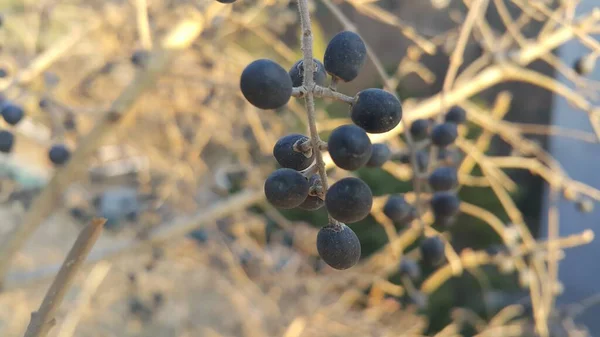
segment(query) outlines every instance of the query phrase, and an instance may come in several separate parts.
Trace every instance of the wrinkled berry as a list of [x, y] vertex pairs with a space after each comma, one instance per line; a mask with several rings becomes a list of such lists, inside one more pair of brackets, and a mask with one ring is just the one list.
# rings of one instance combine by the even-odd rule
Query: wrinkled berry
[[329, 214], [335, 219], [344, 223], [351, 223], [359, 221], [367, 217], [372, 209], [373, 199], [372, 193], [368, 185], [363, 181], [357, 178], [352, 177], [348, 177], [340, 180], [333, 184], [326, 193], [325, 202]]
[[349, 82], [357, 77], [366, 60], [366, 47], [361, 37], [356, 33], [349, 31], [343, 31], [334, 36], [329, 42], [324, 55], [324, 65], [327, 72], [331, 75], [345, 82]]
[[[288, 72], [290, 77], [292, 81], [293, 87], [298, 87], [302, 86], [303, 82], [304, 71], [303, 60], [298, 60], [292, 67]], [[313, 59], [315, 68], [314, 75], [314, 81], [317, 85], [322, 86], [327, 86], [327, 73], [324, 66], [319, 60]]]
[[445, 191], [450, 190], [454, 188], [458, 185], [458, 181], [457, 172], [455, 168], [451, 167], [438, 167], [431, 173], [428, 179], [429, 185], [433, 191]]
[[267, 59], [259, 59], [249, 64], [242, 73], [240, 81], [240, 88], [245, 98], [253, 105], [261, 109], [276, 109], [282, 107], [287, 104], [290, 99], [293, 90], [292, 81], [287, 71], [274, 61]]
[[372, 151], [372, 144], [366, 132], [358, 126], [352, 125], [342, 125], [333, 130], [328, 141], [328, 150], [334, 163], [340, 168], [351, 171], [359, 168], [365, 165], [370, 158]]
[[355, 265], [361, 257], [361, 247], [360, 242], [354, 231], [344, 224], [334, 225], [330, 224], [320, 229], [317, 235], [317, 249], [320, 256], [328, 265], [335, 269], [342, 270], [347, 269]]
[[424, 262], [432, 266], [436, 266], [443, 262], [445, 257], [444, 253], [445, 249], [445, 245], [441, 238], [436, 236], [434, 237], [428, 237], [421, 241], [420, 248], [421, 256]]
[[292, 169], [283, 168], [275, 171], [265, 180], [264, 188], [265, 196], [270, 203], [276, 207], [283, 209], [289, 209], [297, 207], [305, 201], [308, 195], [309, 189], [309, 181], [300, 173]]
[[314, 151], [312, 151], [311, 156], [307, 157], [304, 153], [295, 150], [293, 146], [309, 140], [309, 138], [303, 135], [297, 134], [291, 134], [283, 137], [278, 140], [273, 149], [273, 154], [278, 163], [283, 167], [301, 171], [309, 167], [314, 162]]
[[386, 144], [381, 143], [379, 144], [372, 144], [372, 152], [370, 157], [365, 166], [370, 167], [381, 167], [389, 160], [391, 156], [391, 152], [389, 148]]
[[356, 102], [352, 105], [351, 114], [352, 121], [369, 133], [384, 133], [389, 131], [396, 127], [400, 122], [402, 118], [402, 106], [399, 100], [392, 94], [381, 89], [372, 88], [361, 91], [357, 95]]
[[435, 126], [432, 130], [431, 137], [432, 144], [441, 147], [445, 147], [453, 143], [457, 139], [458, 135], [457, 125], [453, 123], [444, 123]]

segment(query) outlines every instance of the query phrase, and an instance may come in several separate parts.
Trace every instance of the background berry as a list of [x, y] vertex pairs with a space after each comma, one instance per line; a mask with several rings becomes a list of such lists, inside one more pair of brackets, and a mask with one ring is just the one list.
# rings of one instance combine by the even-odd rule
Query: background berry
[[283, 209], [289, 209], [297, 207], [305, 201], [308, 195], [309, 189], [309, 181], [300, 173], [292, 169], [283, 168], [275, 171], [265, 180], [264, 188], [265, 196], [270, 203], [276, 207]]
[[412, 259], [408, 257], [403, 256], [399, 266], [399, 272], [401, 276], [406, 276], [413, 281], [417, 281], [421, 276], [421, 270], [417, 262]]
[[381, 89], [372, 88], [361, 91], [357, 94], [357, 98], [351, 109], [351, 117], [354, 123], [370, 133], [384, 133], [390, 131], [400, 123], [402, 116], [402, 107], [400, 101], [392, 94]]
[[10, 131], [4, 130], [0, 130], [0, 152], [6, 153], [10, 153], [13, 147], [14, 143], [14, 136]]
[[236, 2], [236, 0], [215, 0], [217, 1], [224, 4], [230, 4]]
[[2, 106], [1, 113], [3, 118], [7, 123], [11, 125], [15, 125], [19, 123], [22, 119], [24, 117], [24, 113], [23, 109], [19, 106], [11, 103], [6, 103]]
[[431, 121], [430, 121], [426, 119], [418, 119], [414, 121], [413, 122], [410, 127], [410, 131], [409, 131], [414, 141], [418, 141], [423, 140], [429, 137], [430, 136], [431, 128]]
[[446, 191], [455, 188], [458, 184], [457, 172], [455, 168], [451, 167], [443, 167], [445, 166], [437, 168], [432, 172], [428, 178], [429, 185], [433, 191]]
[[276, 143], [273, 149], [273, 155], [279, 164], [283, 167], [301, 171], [309, 167], [313, 163], [315, 154], [313, 150], [310, 157], [306, 157], [304, 153], [294, 150], [294, 145], [297, 143], [301, 143], [310, 139], [304, 135], [296, 134], [290, 134], [279, 139]]
[[371, 155], [365, 166], [370, 167], [381, 167], [390, 159], [391, 155], [391, 151], [387, 145], [388, 144], [381, 143], [379, 144], [372, 144], [372, 150]]
[[274, 61], [267, 59], [259, 59], [249, 64], [243, 71], [241, 76], [240, 85], [241, 90], [245, 98], [253, 105], [261, 109], [277, 109], [287, 104], [291, 96], [293, 87], [291, 79], [287, 71]]
[[445, 117], [445, 122], [460, 124], [464, 123], [466, 120], [466, 111], [460, 107], [456, 106], [453, 106], [447, 113]]
[[335, 269], [342, 270], [347, 269], [355, 265], [361, 257], [361, 246], [358, 238], [354, 231], [344, 224], [339, 225], [329, 225], [321, 228], [317, 235], [317, 249], [320, 256], [328, 265]]
[[409, 223], [414, 219], [413, 206], [406, 202], [404, 195], [400, 194], [390, 195], [387, 200], [383, 208], [383, 213], [391, 220], [396, 224], [405, 224]]
[[443, 262], [445, 257], [444, 253], [445, 245], [443, 241], [439, 237], [436, 236], [432, 237], [428, 237], [423, 240], [420, 245], [420, 249], [422, 260], [429, 265], [436, 266]]
[[0, 78], [4, 78], [8, 76], [8, 71], [4, 68], [0, 68]]
[[460, 200], [455, 193], [449, 192], [435, 192], [430, 202], [434, 215], [438, 218], [451, 217], [456, 215], [459, 211], [460, 204]]
[[573, 66], [574, 71], [580, 75], [587, 75], [594, 71], [595, 66], [595, 62], [594, 58], [585, 56], [583, 56], [576, 60]]
[[[302, 86], [304, 73], [304, 69], [303, 60], [299, 60], [294, 64], [288, 72], [290, 76], [292, 81], [293, 87], [298, 87]], [[322, 86], [326, 86], [328, 77], [324, 65], [319, 60], [313, 59], [316, 69], [314, 72], [314, 80], [317, 85]]]
[[355, 33], [350, 31], [343, 31], [334, 36], [329, 42], [324, 55], [324, 65], [326, 70], [329, 74], [346, 82], [351, 81], [357, 77], [366, 60], [366, 47], [361, 37]]
[[147, 64], [149, 60], [150, 56], [149, 52], [146, 50], [135, 50], [131, 56], [130, 60], [132, 64], [138, 67], [145, 67]]
[[431, 135], [431, 140], [434, 145], [441, 147], [445, 147], [453, 143], [457, 139], [458, 135], [457, 125], [453, 123], [442, 123], [444, 124], [439, 124], [433, 127]]
[[341, 222], [347, 223], [351, 223], [359, 221], [367, 217], [371, 211], [373, 199], [371, 190], [367, 184], [358, 178], [348, 177], [340, 180], [333, 184], [326, 193], [325, 202], [329, 214], [335, 219]]
[[372, 151], [372, 145], [370, 139], [365, 131], [359, 127], [354, 125], [342, 125], [333, 130], [328, 141], [328, 150], [334, 163], [340, 168], [347, 170], [355, 170], [365, 165], [370, 158]]
[[49, 151], [49, 158], [52, 163], [59, 166], [65, 164], [70, 158], [71, 154], [69, 149], [63, 144], [56, 144], [51, 147]]

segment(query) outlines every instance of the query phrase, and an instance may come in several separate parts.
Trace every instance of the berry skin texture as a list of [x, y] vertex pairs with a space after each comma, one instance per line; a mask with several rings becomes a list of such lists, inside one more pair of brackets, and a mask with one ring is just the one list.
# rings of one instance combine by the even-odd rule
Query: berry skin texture
[[309, 190], [309, 182], [302, 174], [292, 169], [284, 168], [274, 171], [266, 180], [264, 186], [265, 195], [268, 201], [275, 207], [283, 209], [291, 209], [299, 206], [306, 200]]
[[0, 130], [0, 152], [5, 153], [10, 153], [13, 147], [14, 143], [14, 136], [10, 131], [4, 130]]
[[355, 79], [366, 61], [366, 47], [361, 37], [356, 33], [349, 31], [342, 31], [333, 37], [328, 44], [324, 56], [324, 66], [326, 71], [334, 77], [340, 79], [345, 82], [349, 82]]
[[412, 259], [405, 257], [403, 257], [400, 263], [399, 267], [399, 271], [400, 275], [404, 277], [405, 276], [409, 278], [409, 279], [413, 281], [417, 281], [421, 276], [421, 270], [418, 264]]
[[1, 113], [4, 120], [9, 124], [14, 126], [20, 122], [24, 116], [24, 112], [22, 108], [20, 106], [10, 103], [6, 103], [2, 108], [0, 113]]
[[454, 216], [458, 214], [460, 205], [460, 199], [454, 193], [450, 192], [435, 192], [430, 202], [431, 208], [436, 218], [449, 218]]
[[317, 235], [317, 250], [321, 258], [331, 267], [338, 270], [344, 270], [350, 268], [356, 264], [360, 258], [361, 254], [361, 246], [358, 238], [354, 231], [344, 224], [337, 225], [328, 225], [320, 229]]
[[259, 59], [249, 64], [242, 73], [240, 81], [240, 87], [244, 96], [251, 104], [260, 109], [276, 109], [282, 107], [287, 104], [290, 99], [293, 88], [292, 81], [287, 71], [274, 61], [267, 59]]
[[434, 170], [430, 175], [428, 179], [429, 186], [430, 186], [434, 192], [440, 191], [447, 191], [455, 188], [458, 184], [457, 172], [455, 168], [445, 166], [447, 167], [439, 167]]
[[414, 216], [413, 212], [413, 208], [410, 204], [405, 201], [404, 195], [398, 194], [400, 195], [393, 195], [389, 196], [385, 204], [383, 209], [383, 213], [391, 220], [396, 224], [408, 224], [413, 220]]
[[[304, 71], [303, 60], [299, 60], [292, 66], [288, 73], [292, 81], [293, 87], [298, 87], [302, 86], [303, 82]], [[317, 68], [314, 72], [314, 80], [317, 85], [322, 86], [326, 86], [328, 76], [324, 66], [319, 60], [313, 59], [314, 65]]]
[[367, 132], [376, 134], [388, 132], [398, 125], [402, 118], [402, 106], [399, 100], [392, 94], [381, 89], [372, 88], [359, 92], [356, 97], [356, 102], [352, 105], [351, 112], [352, 121], [358, 126], [362, 128]]
[[309, 138], [300, 134], [290, 134], [279, 139], [276, 143], [273, 149], [273, 155], [279, 164], [283, 167], [301, 171], [309, 167], [314, 162], [314, 150], [310, 157], [306, 157], [304, 153], [295, 150], [293, 146], [309, 140]]
[[423, 119], [416, 119], [411, 125], [409, 131], [413, 139], [413, 140], [418, 141], [423, 140], [429, 137], [431, 132], [431, 123], [429, 120]]
[[373, 202], [373, 198], [371, 190], [367, 184], [358, 178], [348, 177], [340, 180], [333, 184], [326, 193], [325, 201], [326, 207], [330, 215], [335, 219], [344, 223], [351, 223], [359, 221], [367, 217], [371, 210]]
[[445, 117], [445, 122], [453, 123], [458, 124], [462, 124], [466, 122], [466, 111], [463, 109], [457, 106], [455, 106], [448, 111]]
[[379, 144], [372, 144], [372, 151], [371, 155], [369, 159], [365, 165], [367, 167], [381, 167], [389, 160], [391, 156], [391, 152], [389, 148], [386, 144], [381, 143]]
[[297, 207], [300, 209], [310, 211], [314, 211], [319, 209], [323, 207], [325, 203], [326, 202], [317, 196], [315, 196], [309, 195], [302, 204]]
[[443, 262], [445, 257], [444, 253], [445, 245], [443, 241], [438, 237], [428, 237], [423, 240], [420, 245], [420, 249], [422, 260], [429, 265], [436, 266]]
[[63, 144], [55, 144], [50, 148], [49, 153], [49, 158], [52, 163], [58, 166], [64, 165], [70, 158], [71, 157], [71, 153], [69, 149]]
[[445, 147], [453, 143], [457, 139], [458, 135], [457, 125], [453, 123], [444, 123], [435, 126], [432, 130], [431, 138], [432, 144], [441, 147]]
[[356, 170], [366, 164], [370, 159], [372, 151], [372, 145], [370, 139], [365, 131], [359, 127], [354, 125], [342, 125], [333, 130], [328, 140], [328, 150], [334, 163], [340, 168], [350, 171]]

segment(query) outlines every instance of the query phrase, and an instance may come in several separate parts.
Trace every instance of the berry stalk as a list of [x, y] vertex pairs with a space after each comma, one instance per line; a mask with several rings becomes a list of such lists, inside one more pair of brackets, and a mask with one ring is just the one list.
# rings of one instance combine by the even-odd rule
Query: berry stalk
[[[314, 78], [313, 45], [312, 36], [311, 22], [308, 5], [308, 0], [298, 0], [298, 8], [300, 17], [302, 36], [301, 49], [303, 53], [303, 62], [304, 66], [303, 79], [303, 85], [306, 89], [306, 93], [304, 97], [309, 127], [311, 143], [315, 155], [316, 163], [321, 181], [323, 195], [328, 189], [328, 185], [325, 165], [321, 151], [319, 149], [321, 143], [316, 124], [316, 118], [314, 98], [314, 89], [315, 85]], [[330, 215], [329, 219], [331, 223], [338, 223]]]

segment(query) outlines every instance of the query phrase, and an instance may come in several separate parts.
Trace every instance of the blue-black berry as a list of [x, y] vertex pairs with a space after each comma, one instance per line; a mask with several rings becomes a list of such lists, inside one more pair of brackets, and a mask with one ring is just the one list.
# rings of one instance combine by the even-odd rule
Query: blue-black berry
[[409, 279], [413, 281], [417, 281], [421, 276], [421, 270], [419, 266], [416, 261], [407, 257], [403, 257], [400, 263], [399, 267], [399, 271], [400, 275], [404, 277], [405, 276], [409, 278]]
[[1, 113], [3, 118], [7, 123], [11, 125], [15, 125], [19, 123], [23, 118], [24, 117], [24, 113], [23, 109], [19, 106], [9, 102], [3, 105], [1, 109]]
[[457, 125], [453, 123], [444, 123], [442, 124], [436, 125], [433, 129], [431, 134], [431, 138], [432, 144], [441, 147], [445, 147], [453, 143], [457, 139], [458, 135]]
[[399, 124], [402, 118], [402, 106], [399, 100], [392, 94], [381, 89], [373, 88], [361, 91], [357, 94], [356, 101], [352, 106], [351, 111], [351, 117], [353, 122], [369, 133], [384, 133], [390, 131]]
[[373, 202], [373, 198], [371, 190], [365, 182], [357, 178], [352, 177], [348, 177], [340, 180], [333, 184], [326, 193], [325, 201], [326, 207], [330, 215], [335, 219], [344, 223], [351, 223], [359, 221], [367, 217], [371, 210]]
[[330, 266], [335, 269], [342, 270], [347, 269], [355, 265], [361, 257], [361, 247], [360, 242], [354, 231], [344, 224], [331, 224], [321, 228], [317, 235], [317, 250], [321, 258]]
[[230, 4], [236, 2], [236, 0], [215, 0], [218, 2], [225, 4]]
[[289, 209], [297, 207], [305, 201], [308, 195], [309, 189], [309, 182], [300, 172], [287, 168], [282, 168], [273, 172], [265, 181], [264, 188], [265, 196], [270, 203], [276, 207], [283, 209]]
[[407, 202], [402, 194], [395, 195], [390, 195], [387, 200], [384, 206], [383, 211], [384, 214], [397, 225], [404, 225], [410, 223], [415, 217], [415, 211], [414, 207]]
[[309, 140], [309, 138], [303, 135], [297, 134], [290, 134], [279, 139], [276, 143], [273, 149], [273, 154], [278, 163], [283, 167], [301, 171], [309, 167], [313, 163], [315, 154], [312, 150], [308, 157], [303, 153], [297, 150], [297, 146], [301, 143]]
[[351, 81], [357, 77], [366, 60], [366, 47], [361, 37], [356, 33], [349, 31], [343, 31], [334, 36], [329, 42], [324, 55], [324, 65], [327, 72], [334, 77], [340, 79], [345, 82]]
[[10, 153], [13, 147], [14, 143], [14, 136], [10, 131], [4, 130], [0, 130], [0, 152], [5, 153]]
[[333, 130], [328, 140], [328, 150], [334, 163], [340, 168], [351, 171], [356, 170], [366, 164], [371, 157], [372, 149], [372, 145], [370, 139], [365, 131], [359, 127], [354, 125], [342, 125]]
[[431, 128], [431, 121], [426, 119], [416, 119], [411, 125], [409, 131], [414, 141], [418, 141], [426, 139], [430, 136]]
[[298, 206], [298, 208], [303, 210], [312, 211], [317, 210], [323, 207], [325, 203], [325, 201], [317, 196], [309, 195], [308, 196], [302, 204]]
[[[288, 73], [292, 81], [293, 87], [298, 87], [302, 86], [303, 82], [304, 70], [303, 60], [299, 60], [292, 66]], [[326, 86], [327, 82], [327, 73], [324, 66], [319, 60], [313, 59], [313, 64], [315, 68], [314, 72], [314, 81], [317, 85], [322, 86]]]
[[370, 157], [365, 166], [370, 167], [381, 167], [390, 159], [391, 155], [391, 151], [387, 145], [383, 143], [377, 144], [372, 144], [372, 152]]
[[267, 59], [259, 59], [249, 64], [242, 73], [240, 81], [240, 88], [245, 98], [253, 105], [261, 109], [276, 109], [282, 107], [287, 104], [290, 99], [293, 88], [292, 81], [287, 71], [274, 61]]
[[460, 124], [464, 123], [466, 120], [466, 111], [460, 107], [458, 106], [453, 106], [447, 113], [445, 117], [445, 122]]
[[447, 191], [455, 188], [458, 184], [457, 170], [452, 167], [443, 166], [437, 168], [432, 172], [428, 178], [429, 185], [433, 191]]
[[71, 157], [71, 153], [67, 146], [63, 144], [55, 144], [50, 148], [49, 153], [49, 158], [52, 163], [58, 166], [64, 165], [70, 158]]
[[459, 213], [460, 204], [460, 200], [455, 193], [449, 192], [435, 192], [430, 200], [430, 204], [435, 217], [438, 218], [449, 218], [454, 216]]
[[422, 240], [420, 244], [420, 249], [422, 260], [426, 263], [433, 266], [437, 266], [444, 261], [445, 257], [444, 250], [445, 252], [445, 243], [439, 237], [435, 236], [433, 237], [428, 237]]

